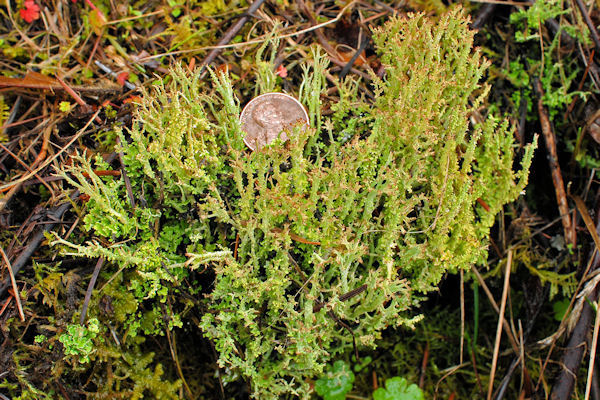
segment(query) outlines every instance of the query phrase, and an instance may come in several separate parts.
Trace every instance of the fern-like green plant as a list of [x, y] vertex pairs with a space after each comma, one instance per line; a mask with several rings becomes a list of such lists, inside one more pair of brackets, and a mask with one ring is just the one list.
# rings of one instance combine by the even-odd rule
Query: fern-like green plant
[[135, 199], [129, 201], [123, 181], [93, 176], [91, 162], [83, 158], [62, 173], [73, 185], [90, 196], [84, 226], [99, 239], [80, 244], [55, 240], [76, 253], [90, 257], [103, 256], [121, 272], [119, 279], [138, 299], [119, 329], [156, 335], [167, 328], [162, 317], [148, 327], [143, 318], [161, 307], [168, 296], [177, 296], [182, 279], [195, 279], [192, 269], [211, 268], [216, 278], [205, 291], [200, 329], [216, 345], [220, 365], [249, 378], [254, 398], [268, 399], [291, 395], [307, 398], [311, 390], [307, 378], [321, 375], [329, 360], [353, 347], [374, 347], [381, 331], [390, 326], [411, 326], [421, 318], [410, 311], [428, 291], [435, 289], [444, 275], [486, 260], [488, 232], [498, 211], [524, 189], [534, 146], [527, 147], [518, 172], [513, 172], [515, 148], [509, 123], [490, 116], [477, 126], [470, 126], [469, 115], [484, 99], [488, 89], [480, 83], [488, 64], [472, 46], [473, 35], [462, 12], [454, 10], [435, 22], [420, 14], [391, 20], [373, 35], [387, 73], [383, 79], [373, 77], [376, 99], [371, 104], [358, 97], [356, 81], [348, 80], [339, 84], [340, 104], [332, 104], [333, 116], [322, 116], [320, 99], [325, 90], [326, 59], [315, 49], [311, 64], [306, 66], [299, 97], [309, 111], [311, 128], [294, 127], [286, 143], [275, 143], [251, 154], [244, 146], [239, 122], [240, 104], [226, 75], [213, 75], [213, 92], [197, 77], [175, 67], [170, 84], [145, 95], [132, 130], [118, 133]]

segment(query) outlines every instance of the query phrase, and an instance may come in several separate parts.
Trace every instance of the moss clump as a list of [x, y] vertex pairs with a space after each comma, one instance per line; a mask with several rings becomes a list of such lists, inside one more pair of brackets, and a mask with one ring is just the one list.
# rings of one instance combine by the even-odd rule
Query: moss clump
[[374, 78], [376, 100], [370, 104], [357, 97], [356, 82], [348, 80], [339, 85], [340, 100], [330, 118], [320, 115], [320, 94], [325, 90], [323, 58], [315, 51], [311, 68], [307, 67], [298, 96], [311, 113], [311, 129], [294, 128], [287, 143], [276, 143], [252, 154], [245, 150], [239, 125], [239, 102], [226, 75], [213, 76], [216, 93], [208, 94], [197, 77], [175, 69], [172, 83], [145, 96], [132, 131], [120, 134], [126, 167], [137, 203], [134, 207], [123, 182], [94, 176], [90, 161], [83, 159], [65, 171], [65, 178], [90, 197], [85, 227], [95, 234], [116, 244], [106, 246], [96, 239], [80, 245], [57, 240], [78, 254], [93, 257], [102, 256], [124, 271], [120, 282], [133, 292], [136, 305], [118, 329], [156, 335], [177, 325], [177, 318], [160, 318], [153, 324], [142, 323], [146, 315], [161, 315], [167, 298], [176, 297], [185, 278], [196, 293], [194, 269], [209, 267], [216, 274], [213, 282], [205, 288], [200, 326], [206, 336], [214, 341], [221, 365], [250, 379], [254, 398], [276, 398], [290, 393], [306, 398], [310, 390], [306, 378], [321, 374], [326, 363], [334, 356], [357, 346], [374, 346], [382, 330], [389, 326], [412, 325], [420, 318], [409, 311], [425, 293], [437, 287], [442, 276], [486, 259], [489, 229], [502, 206], [517, 197], [525, 185], [534, 146], [527, 147], [519, 172], [513, 172], [513, 138], [507, 121], [498, 122], [492, 115], [476, 126], [469, 126], [469, 115], [483, 100], [488, 90], [479, 83], [488, 65], [472, 47], [473, 35], [461, 11], [454, 11], [434, 22], [419, 14], [392, 20], [373, 35], [387, 73], [384, 79]]

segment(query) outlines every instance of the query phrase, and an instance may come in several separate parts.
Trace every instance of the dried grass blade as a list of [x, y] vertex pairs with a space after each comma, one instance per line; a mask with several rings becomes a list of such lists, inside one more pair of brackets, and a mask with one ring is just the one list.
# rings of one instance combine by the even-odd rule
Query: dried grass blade
[[596, 314], [592, 342], [590, 350], [590, 357], [586, 387], [585, 395], [584, 400], [588, 400], [590, 396], [593, 376], [596, 353], [598, 338], [598, 333], [600, 325], [600, 306], [596, 301]]
[[512, 263], [512, 250], [509, 250], [506, 264], [502, 299], [501, 302], [496, 334], [490, 378], [488, 387], [487, 400], [491, 400], [492, 396], [495, 373], [498, 359], [501, 336], [507, 299], [509, 289], [510, 275]]
[[575, 202], [577, 208], [581, 215], [586, 227], [591, 235], [598, 250], [600, 251], [600, 238], [596, 230], [596, 227], [588, 211], [588, 210], [583, 201], [579, 196], [575, 195], [571, 195], [571, 197]]
[[13, 272], [11, 264], [2, 247], [0, 247], [0, 253], [8, 269], [14, 293], [15, 298], [21, 321], [25, 321], [24, 313], [23, 311], [18, 289], [15, 278]]

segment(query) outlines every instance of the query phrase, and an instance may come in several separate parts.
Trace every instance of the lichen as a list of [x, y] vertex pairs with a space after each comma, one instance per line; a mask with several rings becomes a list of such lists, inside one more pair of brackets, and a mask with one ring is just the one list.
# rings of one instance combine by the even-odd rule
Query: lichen
[[489, 230], [502, 206], [516, 198], [525, 187], [534, 145], [528, 146], [516, 173], [512, 131], [508, 122], [490, 115], [474, 126], [468, 118], [484, 101], [488, 88], [480, 83], [488, 65], [473, 46], [473, 34], [463, 13], [456, 9], [435, 22], [420, 14], [391, 20], [373, 36], [386, 71], [384, 79], [373, 76], [375, 99], [372, 103], [357, 96], [356, 83], [350, 78], [338, 85], [341, 102], [332, 105], [333, 115], [321, 116], [320, 95], [327, 90], [324, 78], [327, 61], [315, 50], [298, 95], [310, 113], [311, 128], [294, 127], [286, 143], [278, 142], [252, 154], [244, 148], [239, 122], [240, 102], [227, 75], [213, 73], [213, 91], [196, 75], [175, 67], [170, 84], [158, 86], [144, 96], [132, 129], [119, 132], [126, 172], [132, 184], [133, 203], [122, 180], [94, 176], [92, 162], [81, 156], [62, 172], [66, 180], [89, 196], [85, 226], [95, 238], [81, 245], [56, 238], [70, 253], [91, 257], [104, 256], [113, 266], [123, 287], [132, 291], [127, 317], [112, 321], [131, 338], [134, 334], [158, 335], [174, 327], [166, 317], [147, 325], [148, 315], [161, 316], [170, 297], [178, 297], [184, 280], [197, 283], [198, 272], [209, 268], [214, 274], [214, 283], [190, 288], [205, 295], [199, 308], [203, 313], [198, 328], [215, 343], [220, 365], [249, 379], [254, 398], [277, 398], [288, 394], [307, 398], [311, 390], [307, 378], [321, 374], [328, 360], [353, 348], [375, 346], [382, 330], [390, 326], [411, 326], [421, 318], [411, 310], [427, 292], [435, 289], [444, 275], [486, 260]]

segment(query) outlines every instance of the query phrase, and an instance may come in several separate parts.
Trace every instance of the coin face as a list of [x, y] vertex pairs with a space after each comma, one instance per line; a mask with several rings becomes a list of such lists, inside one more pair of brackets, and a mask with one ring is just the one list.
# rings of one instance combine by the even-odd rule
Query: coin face
[[283, 141], [288, 139], [286, 131], [297, 123], [302, 123], [308, 125], [308, 115], [302, 104], [292, 97], [286, 94], [280, 93], [268, 93], [256, 97], [249, 102], [242, 111], [240, 116], [241, 128], [246, 134], [244, 141], [249, 148], [253, 150], [257, 150], [269, 144], [278, 137]]

